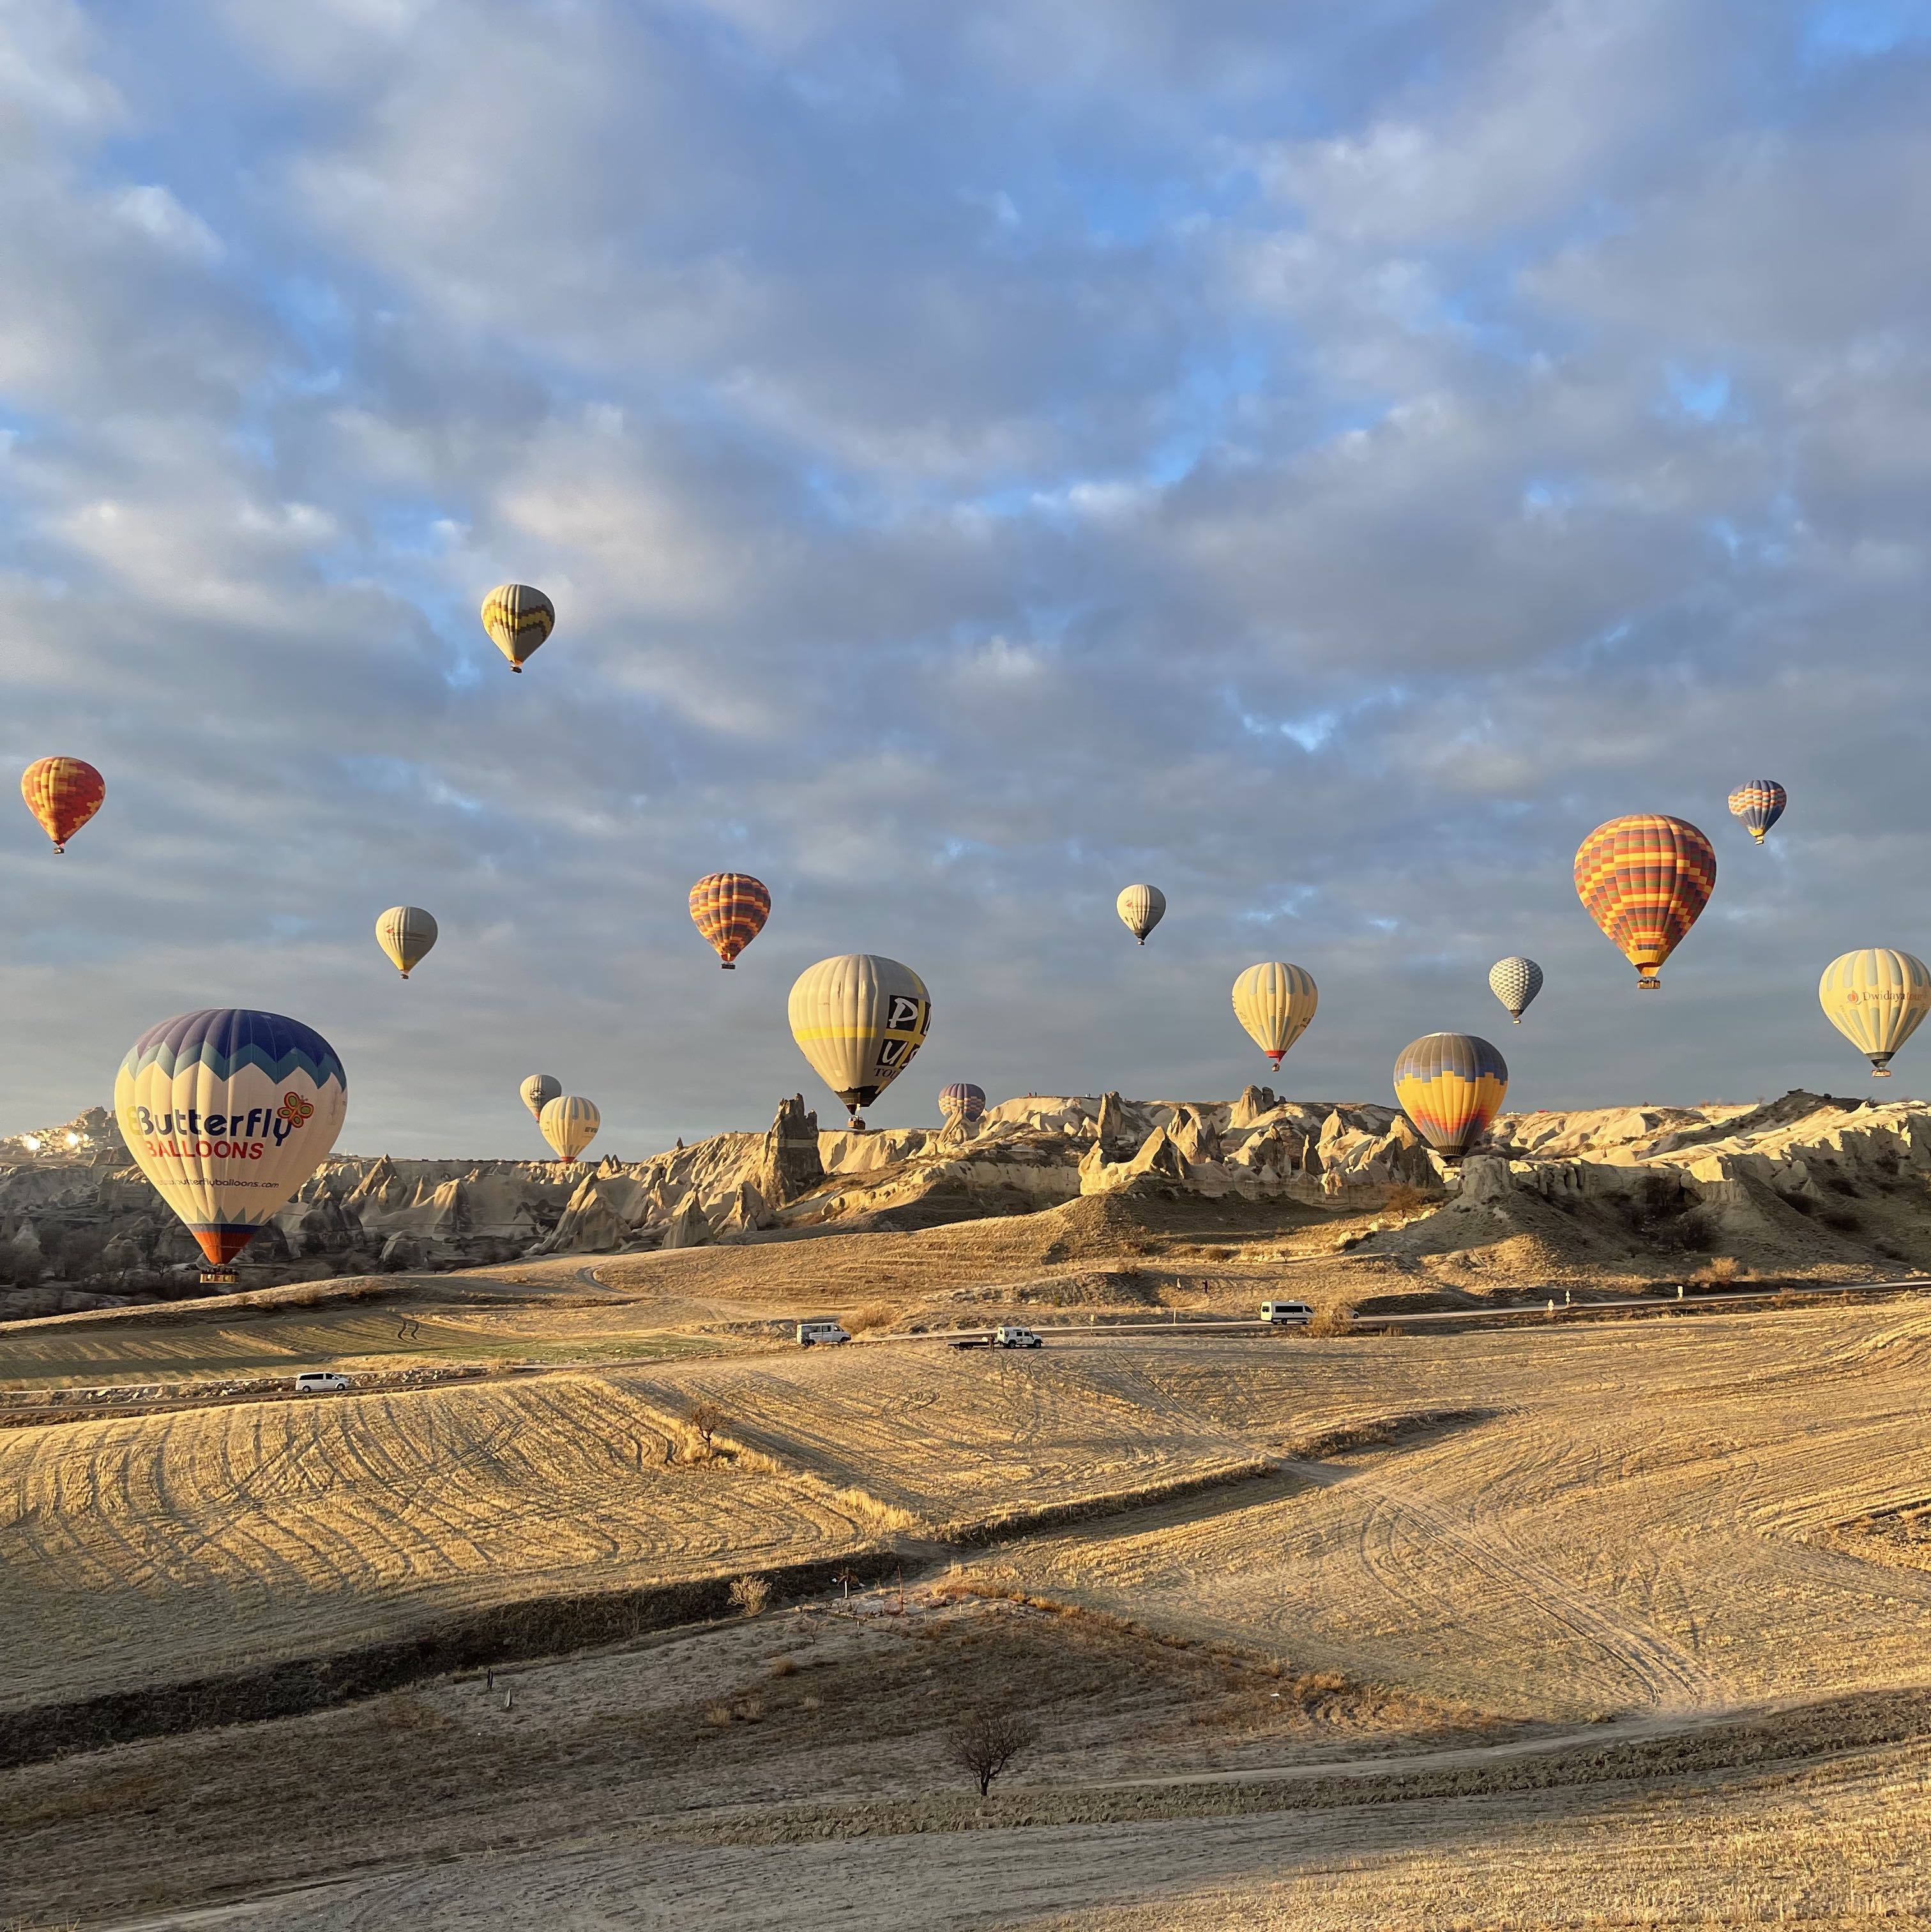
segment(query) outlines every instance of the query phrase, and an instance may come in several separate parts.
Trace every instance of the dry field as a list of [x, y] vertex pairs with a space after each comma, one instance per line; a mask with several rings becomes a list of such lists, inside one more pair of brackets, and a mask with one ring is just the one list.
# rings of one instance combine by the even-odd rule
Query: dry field
[[[505, 1600], [752, 1571], [897, 1539], [913, 1583], [907, 1615], [859, 1620], [826, 1605], [520, 1670], [496, 1691], [451, 1679], [309, 1718], [123, 1746], [0, 1776], [11, 1858], [0, 1922], [112, 1923], [283, 1886], [328, 1882], [235, 1921], [254, 1928], [901, 1924], [912, 1892], [923, 1924], [1126, 1932], [1164, 1928], [1736, 1923], [1886, 1924], [1924, 1915], [1931, 1706], [1931, 1298], [1388, 1336], [1068, 1331], [1037, 1354], [957, 1354], [928, 1340], [809, 1352], [760, 1344], [747, 1324], [842, 1304], [822, 1287], [831, 1241], [599, 1263], [600, 1292], [553, 1270], [412, 1285], [432, 1362], [490, 1340], [538, 1360], [656, 1334], [704, 1353], [312, 1401], [260, 1401], [0, 1431], [0, 1626], [10, 1633], [0, 1708], [372, 1641]], [[83, 1317], [5, 1337], [0, 1378], [139, 1379], [101, 1369], [165, 1346], [181, 1379], [293, 1366], [406, 1364], [392, 1305]], [[958, 1796], [943, 1748], [948, 1714], [997, 1690], [1039, 1711], [1042, 1734], [988, 1810]], [[1561, 1736], [1638, 1755], [1538, 1781], [1516, 1754]], [[709, 1399], [743, 1454], [699, 1464], [679, 1418]], [[1839, 1734], [1833, 1699], [1888, 1696], [1909, 1721]], [[1075, 1267], [1058, 1233], [961, 1272]], [[1737, 1712], [1795, 1727], [1775, 1750], [1722, 1742]], [[1432, 1796], [1390, 1777], [1407, 1765], [1447, 1780]], [[939, 1246], [946, 1230], [860, 1240]]]
[[0, 1432], [0, 1626], [9, 1633], [0, 1708], [191, 1676], [268, 1658], [313, 1654], [478, 1606], [555, 1592], [678, 1580], [839, 1554], [873, 1533], [866, 1512], [809, 1483], [768, 1468], [691, 1462], [675, 1424], [612, 1381], [589, 1374], [311, 1402], [244, 1402], [133, 1420], [88, 1421]]

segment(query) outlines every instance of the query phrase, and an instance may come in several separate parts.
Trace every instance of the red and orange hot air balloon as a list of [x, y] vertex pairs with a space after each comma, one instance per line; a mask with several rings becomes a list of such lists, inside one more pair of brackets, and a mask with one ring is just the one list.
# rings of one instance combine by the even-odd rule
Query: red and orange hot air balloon
[[718, 952], [723, 970], [734, 970], [734, 962], [743, 950], [761, 931], [769, 915], [772, 899], [766, 887], [753, 876], [734, 872], [719, 872], [700, 879], [691, 889], [688, 899], [691, 916], [700, 934]]
[[1621, 817], [1597, 827], [1580, 845], [1574, 862], [1575, 887], [1586, 910], [1636, 969], [1639, 988], [1660, 987], [1659, 969], [1702, 911], [1716, 882], [1717, 860], [1712, 844], [1702, 831], [1686, 820], [1663, 814], [1644, 813]]
[[53, 842], [57, 853], [64, 851], [65, 842], [91, 820], [104, 800], [104, 780], [97, 770], [84, 760], [63, 755], [41, 758], [27, 767], [20, 783], [25, 802]]

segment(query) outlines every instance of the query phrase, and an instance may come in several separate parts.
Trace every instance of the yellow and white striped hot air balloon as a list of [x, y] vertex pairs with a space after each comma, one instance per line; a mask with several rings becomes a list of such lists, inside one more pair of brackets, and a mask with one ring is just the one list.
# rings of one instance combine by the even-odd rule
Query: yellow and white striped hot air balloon
[[1237, 977], [1232, 990], [1232, 1001], [1235, 1016], [1276, 1068], [1315, 1016], [1319, 998], [1315, 981], [1303, 969], [1287, 962], [1269, 962], [1251, 965]]
[[425, 909], [403, 904], [387, 909], [376, 920], [375, 930], [379, 944], [406, 980], [412, 969], [436, 944], [438, 935], [437, 922]]
[[556, 613], [552, 601], [544, 592], [532, 586], [514, 583], [499, 585], [488, 593], [481, 606], [481, 622], [488, 635], [510, 662], [512, 670], [520, 673], [524, 663], [549, 637], [555, 628]]
[[846, 1105], [853, 1128], [862, 1129], [859, 1108], [871, 1103], [910, 1063], [925, 1039], [931, 1018], [930, 995], [919, 975], [901, 963], [877, 955], [847, 955], [821, 961], [801, 975], [790, 990], [787, 1014], [796, 1044], [817, 1072]]
[[593, 1103], [579, 1096], [561, 1095], [544, 1105], [538, 1122], [541, 1132], [562, 1162], [574, 1162], [598, 1132], [601, 1114]]
[[1870, 1059], [1874, 1076], [1888, 1077], [1890, 1060], [1931, 1010], [1931, 970], [1915, 956], [1891, 949], [1873, 947], [1847, 953], [1833, 961], [1821, 976], [1819, 1000], [1831, 1022]]
[[1153, 885], [1141, 883], [1129, 885], [1118, 895], [1115, 904], [1117, 914], [1135, 938], [1138, 943], [1144, 946], [1147, 934], [1161, 922], [1167, 908], [1164, 892]]

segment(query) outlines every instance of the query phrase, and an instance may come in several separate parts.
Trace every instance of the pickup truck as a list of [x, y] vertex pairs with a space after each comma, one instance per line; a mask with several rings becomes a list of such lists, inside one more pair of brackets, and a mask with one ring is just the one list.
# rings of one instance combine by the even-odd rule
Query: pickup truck
[[997, 1347], [1006, 1348], [1036, 1348], [1044, 1346], [1042, 1336], [1026, 1328], [1009, 1324], [999, 1326], [990, 1335], [982, 1333], [964, 1334], [952, 1340], [950, 1346], [955, 1349]]

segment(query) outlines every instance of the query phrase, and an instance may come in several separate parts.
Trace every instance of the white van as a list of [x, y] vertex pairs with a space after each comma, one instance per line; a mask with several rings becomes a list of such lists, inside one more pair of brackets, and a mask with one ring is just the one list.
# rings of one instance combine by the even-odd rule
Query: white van
[[993, 1339], [995, 1346], [1003, 1348], [1036, 1348], [1043, 1346], [1042, 1339], [1037, 1333], [1027, 1328], [1014, 1324], [1004, 1324], [995, 1329]]
[[349, 1378], [345, 1374], [337, 1372], [304, 1372], [295, 1377], [294, 1385], [296, 1392], [306, 1394], [342, 1392], [350, 1388]]
[[796, 1335], [798, 1346], [835, 1345], [850, 1342], [851, 1336], [835, 1319], [818, 1319], [802, 1322], [796, 1324]]
[[1310, 1305], [1299, 1300], [1268, 1300], [1261, 1305], [1261, 1319], [1270, 1324], [1279, 1326], [1304, 1326], [1312, 1321], [1313, 1312]]

